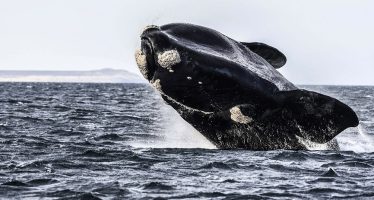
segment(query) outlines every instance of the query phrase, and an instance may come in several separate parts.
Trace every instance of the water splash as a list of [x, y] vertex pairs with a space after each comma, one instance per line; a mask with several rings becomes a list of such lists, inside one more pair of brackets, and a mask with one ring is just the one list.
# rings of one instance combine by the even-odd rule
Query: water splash
[[360, 124], [359, 124], [357, 128], [358, 129], [358, 133], [372, 145], [374, 144], [373, 138], [370, 137], [367, 133], [363, 126]]
[[327, 143], [323, 144], [314, 142], [311, 141], [298, 136], [295, 137], [299, 140], [299, 142], [302, 144], [309, 150], [314, 150], [312, 151], [321, 150], [332, 150], [331, 147], [332, 146]]
[[188, 123], [182, 119], [176, 111], [169, 106], [166, 105], [161, 108], [162, 117], [166, 118], [164, 119], [161, 125], [163, 130], [159, 134], [161, 139], [157, 140], [142, 142], [133, 143], [130, 145], [139, 148], [196, 148], [213, 149], [217, 148], [211, 143], [202, 135]]
[[163, 111], [167, 117], [164, 139], [160, 144], [162, 147], [173, 148], [203, 148], [212, 149], [217, 148], [212, 144], [203, 136], [188, 123], [182, 119], [176, 111], [169, 106], [165, 106]]
[[374, 141], [372, 137], [373, 136], [368, 135], [363, 124], [361, 123], [355, 128], [350, 128], [345, 131], [338, 136], [337, 138], [342, 151], [353, 151], [358, 153], [369, 152], [374, 152]]

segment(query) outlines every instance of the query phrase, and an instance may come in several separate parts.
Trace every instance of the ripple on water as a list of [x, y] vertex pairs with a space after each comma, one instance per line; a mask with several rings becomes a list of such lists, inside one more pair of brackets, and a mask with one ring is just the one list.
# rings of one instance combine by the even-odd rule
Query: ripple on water
[[329, 169], [329, 170], [321, 175], [323, 177], [338, 177], [339, 175], [338, 174], [334, 169], [330, 168]]
[[98, 193], [104, 196], [115, 196], [118, 198], [123, 197], [131, 193], [130, 192], [130, 191], [122, 186], [121, 185], [119, 182], [109, 182], [107, 183], [98, 183], [92, 191], [94, 194]]
[[11, 180], [13, 181], [9, 181], [2, 184], [0, 185], [9, 186], [20, 186], [25, 187], [29, 186], [29, 185], [21, 181], [15, 180]]
[[276, 155], [271, 158], [275, 160], [290, 161], [306, 161], [308, 159], [309, 155], [303, 152], [299, 151], [294, 151], [296, 152], [290, 151], [283, 151]]
[[98, 140], [105, 140], [116, 141], [120, 141], [127, 140], [127, 138], [121, 137], [117, 134], [114, 133], [110, 134], [106, 134], [98, 136], [93, 139]]
[[238, 168], [239, 167], [235, 164], [227, 164], [223, 162], [212, 162], [210, 163], [205, 164], [202, 166], [198, 168], [201, 169], [218, 169], [229, 170], [234, 168]]
[[47, 133], [50, 134], [54, 134], [62, 136], [78, 136], [85, 135], [85, 133], [77, 131], [70, 130], [66, 130], [56, 129], [58, 130], [53, 130]]
[[349, 160], [351, 161], [336, 162], [326, 163], [321, 165], [321, 167], [347, 167], [364, 168], [373, 168], [373, 166], [372, 165], [365, 162], [355, 161]]
[[47, 193], [47, 194], [44, 195], [47, 197], [55, 197], [53, 198], [63, 197], [63, 199], [73, 199], [90, 200], [101, 200], [100, 198], [96, 196], [91, 193], [81, 192], [74, 191], [72, 190], [67, 189], [65, 190], [61, 190]]
[[54, 179], [41, 178], [39, 179], [34, 179], [27, 182], [27, 184], [31, 185], [32, 186], [37, 186], [48, 185], [60, 182]]
[[148, 190], [171, 190], [175, 189], [173, 187], [163, 183], [159, 182], [152, 182], [145, 184], [143, 188], [143, 189]]

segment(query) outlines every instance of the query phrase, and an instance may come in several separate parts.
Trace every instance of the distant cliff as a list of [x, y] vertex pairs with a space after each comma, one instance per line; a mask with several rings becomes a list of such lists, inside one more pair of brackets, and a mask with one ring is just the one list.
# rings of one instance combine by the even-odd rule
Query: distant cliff
[[145, 81], [141, 77], [137, 75], [124, 70], [110, 69], [100, 69], [102, 70], [86, 71], [22, 71], [4, 70], [0, 70], [0, 82], [66, 82], [89, 83], [140, 83]]

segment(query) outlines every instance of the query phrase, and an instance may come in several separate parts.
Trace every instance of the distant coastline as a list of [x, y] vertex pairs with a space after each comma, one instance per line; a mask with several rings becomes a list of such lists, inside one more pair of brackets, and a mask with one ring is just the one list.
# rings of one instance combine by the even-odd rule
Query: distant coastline
[[140, 83], [145, 82], [141, 77], [125, 70], [111, 69], [99, 69], [101, 70], [83, 71], [29, 71], [7, 70], [0, 70], [0, 82], [59, 82], [82, 83]]

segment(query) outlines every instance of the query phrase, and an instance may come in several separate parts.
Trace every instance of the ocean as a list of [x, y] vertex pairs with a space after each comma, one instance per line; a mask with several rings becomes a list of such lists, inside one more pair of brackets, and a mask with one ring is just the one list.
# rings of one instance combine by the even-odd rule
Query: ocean
[[217, 149], [187, 123], [183, 121], [173, 109], [164, 104], [160, 96], [148, 84], [14, 83], [0, 83], [0, 199], [327, 199], [374, 199], [374, 87], [366, 86], [299, 86], [304, 88], [332, 96], [351, 106], [359, 116], [360, 127], [347, 129], [337, 137], [341, 151], [330, 151], [317, 148], [306, 151], [277, 150], [273, 151], [223, 150]]

